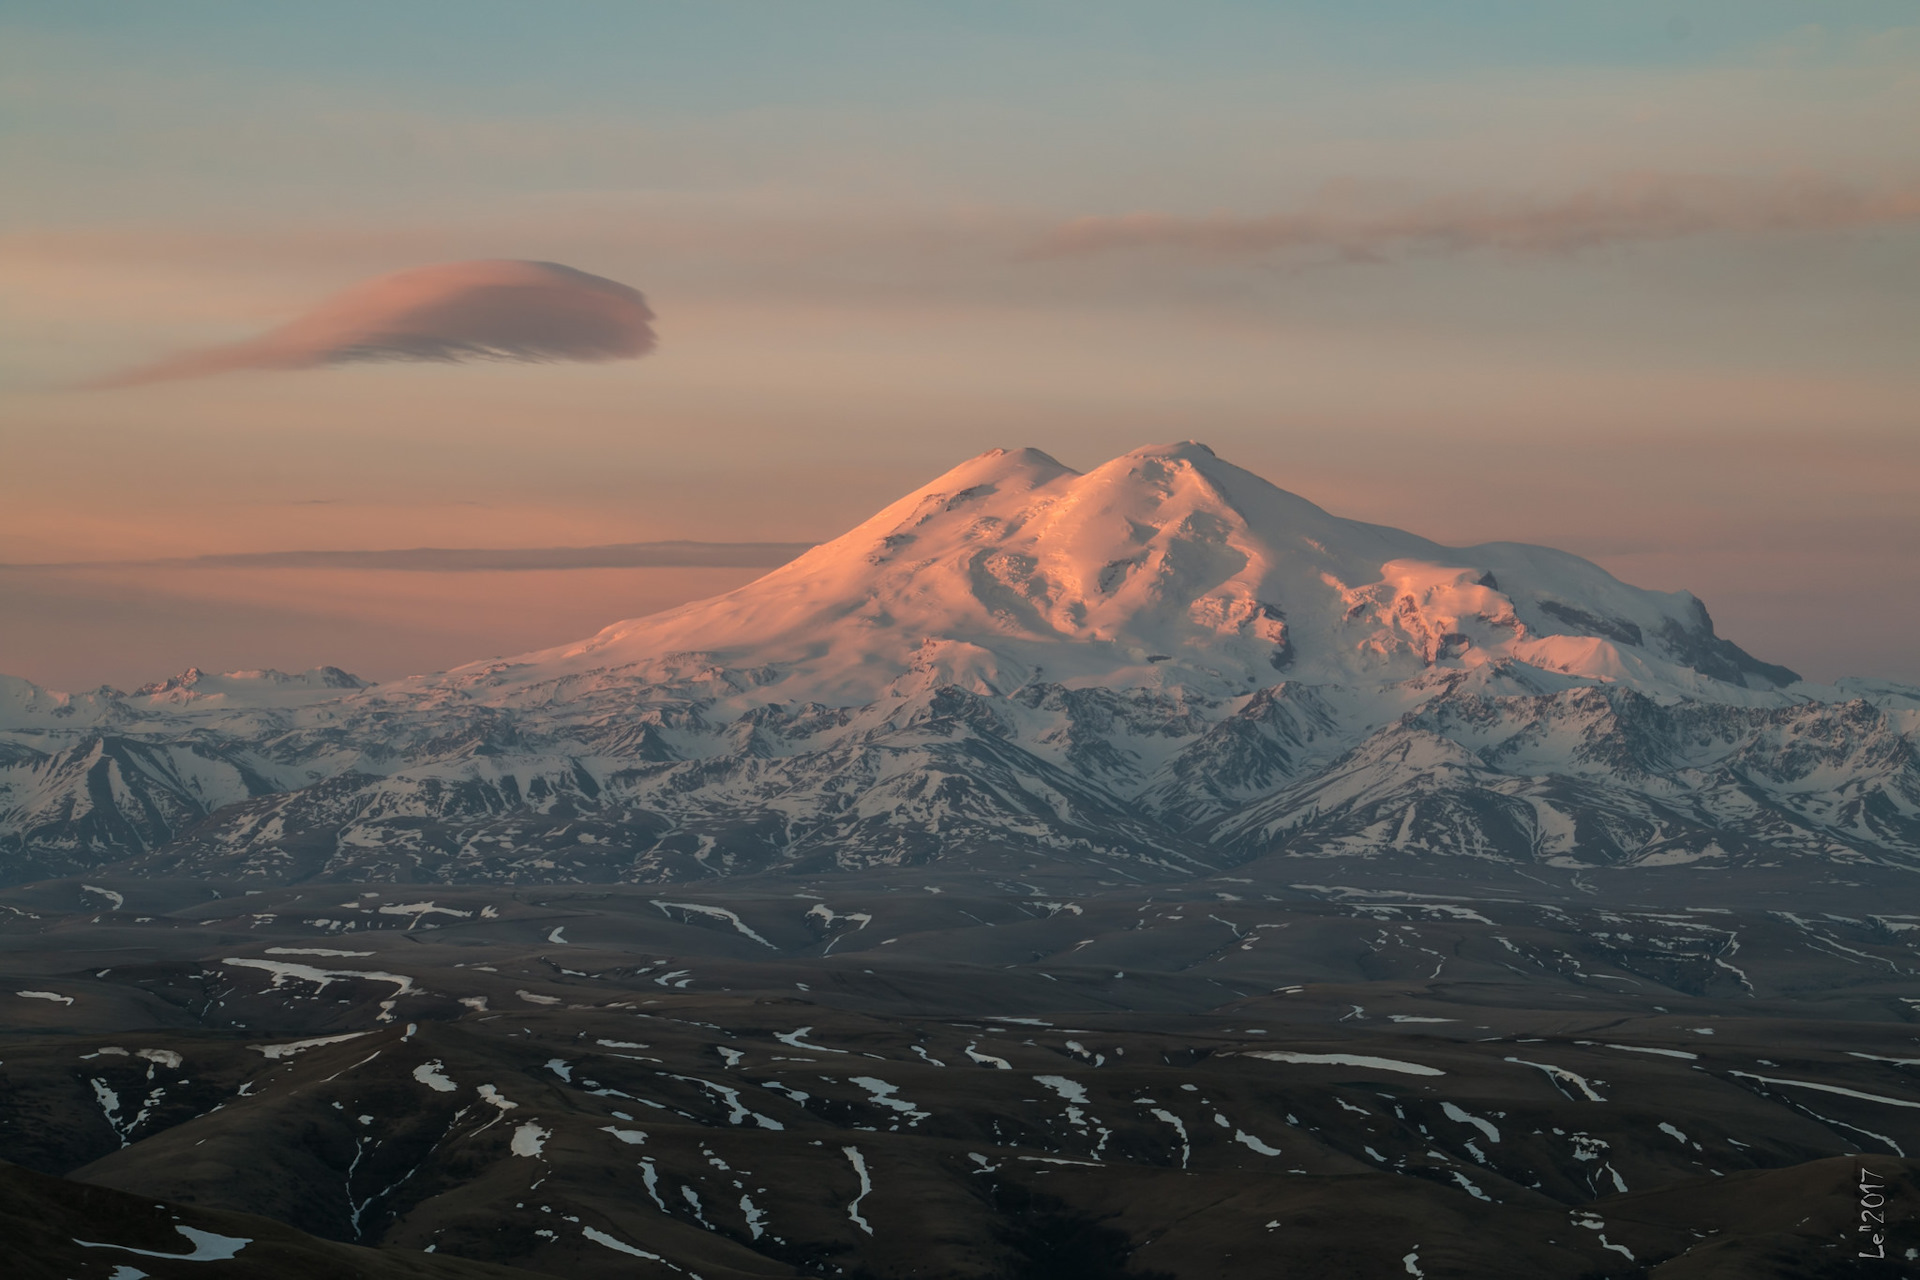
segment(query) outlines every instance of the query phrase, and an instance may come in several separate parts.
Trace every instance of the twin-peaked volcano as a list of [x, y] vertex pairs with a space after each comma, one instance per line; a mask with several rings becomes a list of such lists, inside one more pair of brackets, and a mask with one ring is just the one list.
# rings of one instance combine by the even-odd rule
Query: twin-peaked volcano
[[1205, 445], [1189, 442], [1138, 449], [1083, 475], [1036, 450], [995, 450], [968, 461], [828, 543], [737, 591], [662, 614], [617, 624], [585, 642], [522, 658], [522, 677], [614, 667], [665, 675], [692, 655], [728, 667], [776, 667], [783, 695], [839, 704], [944, 684], [1000, 695], [1029, 683], [1172, 685], [1231, 695], [1278, 681], [1361, 684], [1513, 661], [1555, 673], [1694, 691], [1707, 679], [1766, 690], [1798, 680], [1719, 639], [1696, 597], [1630, 588], [1588, 561], [1544, 548], [1506, 543], [1452, 549], [1403, 531], [1340, 518], [1217, 457]]

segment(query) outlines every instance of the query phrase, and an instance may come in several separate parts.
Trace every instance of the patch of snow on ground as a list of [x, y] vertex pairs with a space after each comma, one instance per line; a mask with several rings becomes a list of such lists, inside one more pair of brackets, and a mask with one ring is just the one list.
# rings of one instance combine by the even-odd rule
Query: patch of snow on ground
[[1307, 1065], [1331, 1065], [1370, 1068], [1420, 1076], [1440, 1076], [1446, 1074], [1443, 1070], [1405, 1061], [1363, 1055], [1343, 1054], [1317, 1054], [1278, 1050], [1249, 1050], [1243, 1052], [1243, 1056], [1266, 1060]]
[[864, 1158], [857, 1148], [850, 1145], [842, 1148], [843, 1153], [853, 1166], [859, 1180], [860, 1192], [848, 1206], [848, 1216], [862, 1231], [871, 1237], [874, 1233], [872, 1227], [859, 1212], [859, 1204], [873, 1189], [868, 1169]]
[[794, 1048], [811, 1051], [846, 1054], [848, 1051], [807, 1042], [802, 1038], [812, 1031], [812, 1026], [808, 1025], [787, 1033], [775, 1033], [774, 1038], [780, 1042]]
[[381, 905], [378, 909], [379, 914], [414, 917], [409, 929], [427, 914], [441, 914], [458, 918], [469, 918], [473, 913], [469, 911], [438, 907], [431, 901], [414, 903]]
[[859, 929], [864, 930], [872, 921], [873, 917], [868, 913], [859, 912], [837, 913], [823, 903], [817, 903], [805, 914], [809, 917], [816, 917], [821, 919], [826, 926], [831, 927], [834, 921], [843, 919], [857, 923]]
[[1604, 1221], [1588, 1210], [1576, 1222], [1579, 1226], [1599, 1233], [1599, 1242], [1602, 1248], [1620, 1253], [1630, 1261], [1636, 1260], [1628, 1246], [1609, 1242], [1604, 1232]]
[[1839, 1086], [1807, 1081], [1769, 1077], [1732, 1069], [1728, 1074], [1771, 1084], [1789, 1086], [1819, 1091], [1896, 1107], [1920, 1109], [1920, 1102], [1900, 1099], [1855, 1090]]
[[1454, 1179], [1472, 1196], [1477, 1199], [1491, 1202], [1491, 1197], [1458, 1171], [1449, 1170]]
[[658, 1169], [652, 1159], [643, 1157], [640, 1162], [642, 1171], [643, 1183], [650, 1197], [663, 1214], [669, 1211], [658, 1190], [659, 1182]]
[[270, 1060], [291, 1057], [309, 1049], [342, 1042], [366, 1035], [373, 1032], [357, 1032], [277, 1044], [259, 1045], [249, 1046]]
[[1691, 1145], [1698, 1148], [1698, 1144], [1691, 1141], [1684, 1132], [1668, 1122], [1662, 1121], [1657, 1126], [1660, 1131], [1667, 1134], [1684, 1145]]
[[123, 1245], [75, 1240], [75, 1244], [82, 1247], [114, 1249], [143, 1256], [181, 1261], [197, 1261], [202, 1262], [231, 1260], [253, 1240], [243, 1237], [230, 1237], [178, 1224], [174, 1229], [194, 1246], [192, 1253], [180, 1254], [145, 1250]]
[[765, 1212], [754, 1205], [749, 1194], [742, 1194], [740, 1208], [744, 1216], [751, 1238], [757, 1240], [764, 1234]]
[[457, 1087], [452, 1080], [445, 1075], [443, 1063], [437, 1059], [417, 1065], [412, 1074], [414, 1079], [437, 1092], [454, 1092]]
[[1565, 1081], [1580, 1090], [1587, 1100], [1593, 1102], [1604, 1102], [1605, 1098], [1596, 1091], [1586, 1079], [1567, 1069], [1550, 1064], [1544, 1064], [1507, 1056], [1505, 1061], [1519, 1065], [1530, 1066], [1545, 1073], [1556, 1082]]
[[739, 1125], [745, 1119], [751, 1117], [758, 1127], [773, 1130], [783, 1130], [785, 1126], [779, 1122], [749, 1109], [741, 1102], [739, 1090], [696, 1077], [663, 1073], [671, 1078], [700, 1086], [712, 1092], [723, 1100], [730, 1110], [729, 1123]]
[[1497, 1127], [1487, 1120], [1466, 1111], [1450, 1101], [1443, 1101], [1441, 1105], [1444, 1114], [1455, 1123], [1472, 1125], [1480, 1129], [1492, 1143], [1499, 1143], [1500, 1137]]
[[533, 1158], [541, 1156], [546, 1141], [551, 1135], [550, 1131], [542, 1128], [535, 1122], [530, 1121], [521, 1123], [516, 1129], [511, 1140], [510, 1149], [514, 1156]]
[[1699, 1055], [1691, 1052], [1653, 1047], [1608, 1043], [1604, 1047], [1617, 1050], [1663, 1056], [1686, 1060], [1697, 1060]]
[[771, 949], [779, 949], [750, 927], [735, 913], [728, 909], [700, 904], [653, 901], [654, 905], [670, 916], [669, 908], [685, 911], [727, 921], [741, 934]]
[[1011, 1064], [1005, 1059], [982, 1053], [977, 1050], [977, 1042], [967, 1044], [964, 1050], [969, 1059], [980, 1065], [992, 1065], [998, 1069], [1011, 1070]]
[[122, 1138], [122, 1146], [127, 1145], [121, 1122], [119, 1095], [101, 1079], [95, 1078], [90, 1083], [105, 1118], [111, 1129]]
[[414, 979], [408, 976], [380, 971], [324, 970], [311, 966], [279, 961], [260, 960], [228, 957], [222, 959], [221, 963], [229, 966], [262, 970], [273, 975], [272, 988], [283, 987], [288, 980], [311, 982], [321, 991], [335, 980], [363, 980], [394, 983], [397, 994], [412, 991]]
[[871, 1095], [874, 1104], [891, 1109], [908, 1117], [909, 1128], [916, 1125], [923, 1119], [929, 1118], [931, 1113], [919, 1109], [913, 1104], [897, 1096], [899, 1087], [873, 1077], [857, 1076], [849, 1078], [849, 1082], [866, 1091]]
[[1089, 1104], [1089, 1097], [1083, 1085], [1068, 1078], [1054, 1075], [1034, 1076], [1035, 1081], [1042, 1084], [1066, 1101], [1084, 1106]]
[[585, 1238], [612, 1250], [628, 1255], [648, 1260], [665, 1261], [661, 1256], [628, 1244], [596, 1228], [583, 1226], [582, 1233]]
[[483, 1101], [504, 1113], [509, 1110], [517, 1108], [518, 1104], [506, 1099], [493, 1084], [483, 1084], [477, 1087], [477, 1094]]
[[118, 911], [124, 907], [125, 900], [123, 895], [112, 890], [88, 884], [82, 884], [82, 890], [96, 894], [106, 899], [110, 902], [112, 910]]

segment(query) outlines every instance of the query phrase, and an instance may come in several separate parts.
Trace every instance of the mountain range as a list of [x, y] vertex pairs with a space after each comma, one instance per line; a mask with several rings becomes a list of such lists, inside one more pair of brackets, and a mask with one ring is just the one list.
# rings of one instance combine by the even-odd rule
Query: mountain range
[[1774, 865], [1920, 870], [1920, 688], [1857, 678], [1816, 685], [1721, 638], [1700, 599], [1631, 587], [1579, 556], [1514, 542], [1450, 548], [1407, 532], [1340, 518], [1188, 442], [1140, 449], [1082, 474], [1033, 449], [983, 453], [747, 586], [552, 649], [374, 685], [335, 669], [185, 674], [135, 690], [63, 694], [0, 676], [0, 878], [13, 883], [98, 870], [257, 881], [644, 882], [946, 862], [1162, 882], [1278, 859], [1308, 878], [1315, 861], [1472, 878]]

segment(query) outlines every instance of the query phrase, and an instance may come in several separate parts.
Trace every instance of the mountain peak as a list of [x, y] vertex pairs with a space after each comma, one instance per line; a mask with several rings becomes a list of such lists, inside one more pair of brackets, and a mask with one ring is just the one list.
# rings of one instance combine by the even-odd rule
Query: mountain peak
[[994, 448], [968, 459], [908, 496], [939, 490], [953, 492], [983, 483], [1014, 482], [1045, 483], [1062, 475], [1078, 474], [1043, 451], [1033, 448]]
[[1186, 461], [1196, 461], [1200, 459], [1218, 459], [1218, 455], [1211, 447], [1194, 440], [1143, 446], [1122, 456], [1128, 458], [1155, 458]]
[[135, 696], [156, 696], [182, 690], [191, 690], [202, 680], [203, 672], [196, 666], [189, 666], [179, 674], [160, 681], [154, 681], [143, 685], [134, 690]]
[[843, 705], [945, 682], [1000, 693], [1029, 682], [1190, 687], [1217, 696], [1248, 692], [1283, 678], [1348, 686], [1410, 679], [1434, 668], [1462, 671], [1516, 661], [1562, 679], [1632, 682], [1671, 692], [1791, 683], [1792, 673], [1754, 661], [1718, 637], [1694, 597], [1634, 589], [1578, 556], [1514, 543], [1452, 549], [1407, 532], [1340, 518], [1222, 459], [1203, 443], [1185, 441], [1141, 447], [1083, 474], [1036, 449], [995, 449], [969, 459], [840, 536], [739, 590], [666, 613], [616, 624], [589, 640], [506, 664], [521, 677], [619, 667], [659, 679], [697, 655], [696, 666], [760, 670], [775, 686], [754, 695]]

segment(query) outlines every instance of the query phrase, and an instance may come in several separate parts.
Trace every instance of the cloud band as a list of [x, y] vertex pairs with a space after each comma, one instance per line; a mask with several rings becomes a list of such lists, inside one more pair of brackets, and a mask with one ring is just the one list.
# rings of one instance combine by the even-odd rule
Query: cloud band
[[1693, 176], [1645, 175], [1617, 180], [1557, 198], [1529, 200], [1470, 195], [1391, 204], [1349, 187], [1332, 187], [1298, 211], [1261, 215], [1183, 216], [1149, 212], [1076, 219], [1056, 229], [1034, 256], [1059, 257], [1129, 250], [1172, 249], [1226, 257], [1251, 256], [1290, 251], [1320, 252], [1362, 262], [1407, 253], [1452, 253], [1484, 250], [1563, 254], [1620, 242], [1664, 240], [1716, 232], [1749, 233], [1841, 230], [1920, 222], [1920, 188], [1871, 193], [1818, 178], [1760, 181]]
[[522, 548], [422, 548], [383, 550], [302, 550], [208, 555], [167, 559], [0, 565], [0, 569], [61, 569], [188, 568], [245, 569], [336, 569], [441, 572], [673, 567], [779, 567], [812, 548], [811, 543], [785, 543], [665, 541], [580, 547]]
[[254, 339], [186, 353], [98, 381], [97, 387], [123, 387], [237, 371], [306, 369], [354, 362], [499, 360], [524, 362], [601, 361], [637, 358], [654, 349], [653, 316], [640, 293], [626, 285], [555, 263], [512, 260], [479, 260], [436, 265], [381, 276], [349, 288], [291, 322]]

